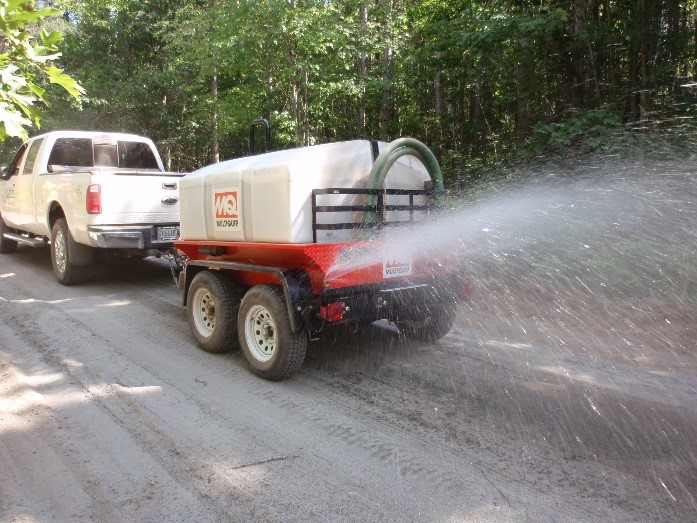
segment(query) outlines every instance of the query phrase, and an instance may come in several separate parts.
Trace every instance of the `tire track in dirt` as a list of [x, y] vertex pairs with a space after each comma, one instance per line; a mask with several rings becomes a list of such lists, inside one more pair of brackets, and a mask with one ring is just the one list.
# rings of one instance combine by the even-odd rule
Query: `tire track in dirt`
[[[327, 419], [325, 408], [309, 411], [312, 415], [308, 416], [308, 407], [293, 403], [286, 399], [275, 398], [271, 401], [284, 411], [296, 411], [301, 408], [304, 417], [315, 425], [323, 428], [328, 435], [336, 437], [351, 447], [360, 448], [376, 459], [389, 460], [404, 478], [408, 477], [418, 482], [437, 487], [437, 490], [451, 493], [462, 489], [462, 478], [441, 468], [433, 467], [434, 460], [416, 460], [407, 452], [401, 452], [401, 442], [385, 443], [379, 436], [377, 440], [370, 438], [371, 428], [361, 434], [357, 432], [352, 421], [342, 424], [331, 418]], [[558, 483], [566, 483], [568, 487], [578, 482], [577, 478], [548, 468], [538, 471], [537, 480], [539, 485], [548, 485], [550, 477]], [[424, 376], [412, 367], [400, 370], [400, 378], [418, 383], [424, 381]], [[163, 335], [157, 330], [145, 332], [145, 337], [154, 343], [163, 341]], [[232, 381], [236, 381], [239, 372], [246, 372], [246, 364], [238, 360], [237, 368], [230, 368]], [[135, 321], [146, 311], [133, 309], [130, 313], [131, 318], [125, 318], [128, 322]], [[506, 452], [498, 461], [499, 465], [506, 460], [515, 459], [515, 452]], [[258, 387], [252, 382], [253, 389], [259, 389], [259, 394], [268, 393], [268, 385], [264, 382]], [[445, 424], [441, 421], [431, 426], [442, 432]], [[597, 488], [589, 483], [588, 488], [597, 490], [599, 497], [603, 495], [604, 488]], [[403, 408], [402, 413], [406, 411], [407, 417], [413, 416], [413, 412]], [[432, 375], [438, 374], [433, 367], [429, 367]], [[240, 382], [250, 385], [245, 376]], [[146, 299], [142, 304], [146, 305], [152, 300]], [[188, 335], [188, 325], [184, 329], [184, 334]], [[391, 404], [400, 404], [399, 400]], [[180, 338], [175, 334], [174, 340]], [[491, 451], [492, 445], [486, 450]], [[193, 351], [199, 351], [194, 346]], [[207, 356], [201, 352], [201, 357]], [[502, 493], [502, 499], [507, 497]], [[622, 488], [627, 491], [625, 484]], [[362, 399], [366, 400], [365, 393]]]
[[[189, 487], [195, 487], [192, 483], [205, 477], [208, 485], [216, 478], [215, 467], [199, 466], [194, 473], [184, 469], [171, 459], [177, 460], [191, 451], [188, 445], [175, 446], [168, 438], [167, 433], [176, 432], [175, 441], [185, 440], [190, 436], [178, 433], [171, 427], [163, 428], [167, 426], [167, 421], [157, 417], [128, 398], [118, 394], [121, 384], [99, 385], [100, 383], [113, 381], [118, 375], [128, 375], [128, 382], [139, 383], [148, 381], [136, 376], [138, 369], [130, 362], [120, 364], [114, 354], [127, 359], [129, 354], [112, 342], [80, 321], [70, 317], [49, 318], [43, 313], [42, 324], [65, 324], [64, 328], [51, 333], [41, 333], [39, 323], [28, 323], [22, 331], [31, 338], [31, 342], [38, 347], [56, 364], [61, 364], [61, 356], [48, 348], [53, 344], [52, 337], [58, 341], [71, 332], [82, 333], [73, 338], [75, 347], [83, 347], [86, 343], [100, 347], [108, 356], [110, 371], [109, 376], [100, 371], [105, 366], [100, 364], [81, 367], [79, 371], [72, 370], [73, 377], [80, 373], [78, 381], [110, 414], [124, 428], [175, 477], [183, 478]], [[237, 381], [251, 383], [253, 396], [258, 390], [261, 397], [267, 396], [274, 385], [249, 375], [243, 368], [243, 376]], [[210, 420], [212, 416], [220, 417], [220, 413], [212, 411], [204, 404], [200, 403], [188, 409], [198, 408], [206, 412], [201, 418], [207, 418], [209, 431], [216, 433], [229, 432], [229, 426], [212, 430]], [[210, 462], [230, 461], [230, 457], [216, 452], [212, 447], [201, 449], [203, 454], [210, 457]], [[55, 316], [60, 308], [43, 305], [41, 307]], [[110, 399], [118, 398], [118, 402], [104, 402], [104, 392], [111, 392]], [[275, 519], [268, 512], [263, 518], [267, 520]], [[147, 373], [156, 374], [152, 368], [144, 367]], [[177, 388], [176, 383], [168, 382], [168, 388]], [[216, 498], [209, 491], [202, 494]], [[239, 502], [242, 496], [232, 496]], [[211, 357], [202, 352], [201, 357]], [[179, 389], [183, 396], [188, 393]], [[171, 453], [162, 450], [171, 448]], [[237, 463], [231, 468], [239, 468]], [[230, 497], [228, 487], [226, 496]], [[259, 514], [258, 507], [254, 512]], [[253, 454], [247, 451], [245, 455]]]
[[[144, 412], [143, 407], [118, 394], [108, 396], [119, 400], [114, 407], [113, 402], [106, 403], [94, 391], [100, 382], [109, 382], [121, 372], [112, 354], [109, 363], [112, 367], [113, 376], [90, 370], [85, 367], [81, 368], [78, 382], [95, 396], [95, 401], [100, 401], [103, 407], [152, 455], [168, 470], [176, 477], [182, 478], [187, 485], [195, 488], [197, 475], [192, 478], [190, 473], [173, 464], [171, 454], [162, 451], [172, 446], [174, 455], [181, 455], [189, 451], [187, 444], [181, 450], [168, 441], [167, 434], [174, 429], [168, 428], [163, 431], [157, 428], [166, 426], [166, 420], [159, 419], [150, 412]], [[51, 333], [59, 340], [69, 332], [81, 332], [74, 341], [77, 347], [84, 346], [82, 340], [95, 346], [101, 347], [108, 353], [115, 353], [124, 356], [120, 349], [97, 332], [90, 330], [88, 326], [69, 316], [65, 318], [45, 318], [47, 324], [66, 323], [65, 332]], [[387, 446], [378, 439], [372, 441], [362, 436], [345, 437], [336, 432], [336, 437], [355, 450], [370, 455], [379, 455], [387, 452], [399, 456], [408, 454], [399, 450], [400, 443], [394, 440]], [[335, 413], [329, 414], [313, 408], [314, 414], [309, 418], [313, 426], [319, 425], [321, 429], [327, 428], [329, 437], [339, 426], [350, 432], [357, 430], [351, 428], [353, 421], [343, 421], [344, 417]], [[45, 334], [36, 334], [41, 331], [38, 323], [30, 323], [25, 326], [24, 333], [31, 336], [32, 343], [41, 348], [54, 363], [60, 365], [60, 358], [47, 349], [53, 342], [45, 339]], [[290, 402], [275, 403], [273, 395], [269, 401], [268, 392], [276, 386], [245, 374], [240, 381], [251, 382], [253, 396], [257, 390], [260, 396], [266, 396], [266, 401], [284, 411], [289, 410]], [[425, 466], [415, 467], [398, 465], [404, 469], [405, 478], [412, 476], [425, 482], [425, 475], [412, 473], [412, 469], [417, 471]], [[212, 461], [219, 461], [230, 457], [218, 454], [211, 448], [205, 448], [203, 454], [217, 458]], [[206, 476], [208, 480], [216, 476], [204, 467], [196, 471], [200, 477]], [[212, 412], [204, 405], [199, 404], [194, 406], [206, 412], [207, 417], [220, 415], [216, 412]], [[130, 379], [141, 382], [133, 376], [135, 369], [129, 366], [121, 369], [130, 373]], [[434, 472], [428, 478], [428, 483], [434, 483], [439, 475]], [[456, 479], [451, 479], [451, 490], [457, 490]], [[175, 440], [186, 439], [186, 435], [177, 434]], [[119, 392], [115, 385], [110, 385], [112, 392]], [[400, 463], [408, 463], [406, 457], [400, 457]], [[222, 433], [228, 426], [214, 430]], [[169, 387], [177, 388], [175, 384], [168, 383]], [[52, 309], [54, 314], [56, 307], [43, 307]], [[293, 415], [293, 420], [297, 423], [297, 416]], [[104, 365], [98, 365], [97, 369], [102, 369]], [[366, 432], [375, 430], [369, 427]], [[149, 374], [153, 369], [146, 369]]]
[[[42, 322], [18, 318], [17, 314], [10, 314], [9, 323], [15, 325], [16, 333], [39, 351], [42, 360], [49, 366], [58, 370], [75, 386], [84, 392], [91, 404], [96, 405], [113, 419], [115, 423], [127, 432], [140, 449], [156, 461], [183, 490], [197, 493], [200, 504], [208, 506], [206, 510], [216, 520], [229, 520], [251, 515], [243, 511], [229, 510], [226, 499], [210, 506], [211, 492], [201, 483], [201, 474], [206, 471], [204, 466], [197, 470], [185, 459], [189, 451], [187, 447], [198, 446], [201, 454], [216, 457], [215, 446], [202, 446], [199, 439], [195, 445], [184, 438], [184, 444], [180, 444], [169, 433], [182, 437], [175, 426], [157, 415], [125, 392], [130, 388], [114, 382], [119, 372], [136, 381], [149, 382], [153, 381], [147, 369], [139, 369], [131, 362], [119, 362], [109, 341], [77, 320], [59, 313], [56, 319], [56, 307], [46, 307], [39, 316]], [[61, 340], [68, 338], [68, 332], [79, 333], [72, 336], [73, 348], [84, 346], [96, 346], [113, 353], [106, 356], [113, 372], [109, 376], [99, 371], [105, 367], [85, 360], [84, 365], [70, 364], [78, 354], [68, 354], [70, 348], [61, 345]], [[43, 322], [50, 325], [67, 324], [67, 329], [48, 333], [42, 330]], [[96, 505], [109, 506], [109, 499], [102, 496], [95, 498]], [[234, 495], [237, 501], [249, 504], [254, 500], [242, 495]], [[263, 518], [269, 517], [260, 506], [254, 512]], [[90, 484], [99, 485], [99, 481], [89, 479]], [[210, 412], [200, 417], [209, 417]], [[94, 516], [109, 516], [98, 513]]]
[[[163, 476], [144, 484], [145, 471], [132, 472], [144, 489], [154, 489], [155, 502], [168, 503], [157, 491], [169, 486], [170, 492], [189, 492], [199, 513], [197, 519], [341, 521], [399, 519], [409, 521], [463, 519], [467, 518], [553, 520], [562, 512], [572, 519], [631, 520], [678, 513], [660, 504], [655, 494], [642, 502], [642, 490], [609, 468], [553, 452], [545, 442], [529, 440], [517, 426], [500, 432], [501, 416], [488, 406], [495, 384], [510, 383], [511, 370], [485, 356], [477, 362], [470, 351], [454, 355], [441, 346], [422, 346], [395, 341], [394, 336], [355, 336], [338, 342], [326, 339], [310, 350], [307, 364], [293, 380], [273, 384], [252, 376], [240, 354], [212, 355], [199, 350], [193, 341], [178, 292], [163, 275], [151, 279], [149, 266], [110, 275], [106, 271], [85, 287], [67, 289], [52, 282], [47, 302], [0, 303], [0, 318], [12, 311], [24, 324], [17, 332], [56, 368], [70, 376], [78, 389], [126, 434], [126, 438], [161, 469]], [[26, 290], [0, 285], [0, 296], [38, 297], [38, 290], [27, 283]], [[129, 498], [120, 501], [108, 490], [106, 503], [133, 503]]]
[[[120, 521], [129, 513], [128, 519], [162, 520], [162, 508], [151, 504], [156, 494], [169, 499], [170, 504], [164, 506], [185, 518], [194, 517], [198, 511], [200, 521], [217, 520], [222, 518], [204, 518], [201, 504], [192, 499], [188, 489], [177, 488], [166, 477], [160, 483], [161, 469], [154, 468], [143, 475], [142, 467], [151, 455], [134, 452], [129, 442], [123, 447], [125, 435], [108, 427], [114, 409], [85, 379], [90, 373], [80, 372], [80, 362], [64, 356], [52, 335], [41, 331], [39, 323], [29, 322], [19, 329], [14, 321], [14, 329], [3, 329], [3, 340], [11, 343], [11, 352], [5, 355], [25, 370], [15, 372], [29, 382], [42, 381], [44, 376], [50, 378], [51, 387], [19, 386], [36, 398], [31, 409], [40, 409], [30, 428], [23, 429], [26, 435], [14, 424], [7, 425], [3, 448], [9, 444], [19, 458], [19, 478], [3, 477], [2, 485], [20, 485], [29, 481], [15, 506], [7, 505], [2, 513], [32, 515], [43, 514], [39, 520]], [[42, 467], [29, 466], [21, 454], [32, 453], [36, 456], [29, 461]], [[110, 446], [117, 445], [126, 452], [120, 454]], [[55, 479], [45, 476], [45, 472], [52, 472]], [[78, 503], [76, 497], [88, 498]], [[135, 512], [128, 512], [128, 503]], [[27, 496], [34, 501], [27, 504]], [[9, 320], [17, 320], [13, 314]]]
[[[485, 368], [478, 370], [454, 362], [446, 342], [431, 347], [432, 355], [407, 350], [404, 354], [394, 353], [394, 359], [374, 371], [365, 371], [360, 357], [348, 357], [341, 362], [342, 368], [327, 363], [332, 357], [323, 355], [324, 365], [311, 371], [318, 379], [348, 395], [358, 396], [366, 417], [379, 417], [384, 424], [391, 424], [404, 430], [404, 425], [411, 422], [410, 431], [427, 443], [460, 455], [462, 447], [467, 447], [474, 456], [473, 463], [489, 473], [495, 471], [497, 485], [520, 482], [538, 486], [540, 490], [562, 488], [568, 492], [593, 492], [597, 499], [607, 499], [610, 504], [620, 504], [630, 513], [637, 507], [646, 506], [647, 512], [660, 519], [666, 513], [691, 513], [689, 491], [691, 472], [683, 471], [683, 481], [677, 476], [670, 488], [683, 495], [684, 503], [674, 503], [666, 491], [652, 478], [631, 481], [623, 472], [628, 465], [605, 459], [605, 466], [600, 466], [593, 455], [584, 458], [579, 450], [558, 450], [526, 417], [537, 409], [536, 417], [542, 414], [540, 398], [529, 391], [518, 394], [515, 377], [509, 368], [484, 359], [475, 363]], [[355, 343], [365, 343], [358, 335], [332, 348], [338, 353]], [[569, 402], [568, 414], [574, 410], [566, 384], [560, 399]], [[493, 412], [502, 401], [506, 402], [508, 411]], [[647, 481], [655, 492], [647, 503]], [[524, 469], [508, 465], [522, 460], [526, 463]], [[497, 387], [508, 388], [511, 396], [501, 395]], [[630, 408], [640, 412], [645, 406], [630, 403]], [[684, 435], [690, 433], [690, 425], [683, 424]], [[675, 447], [670, 446], [664, 451], [668, 457]], [[684, 440], [681, 448], [689, 448], [690, 440]], [[519, 404], [523, 410], [509, 410]], [[526, 401], [521, 398], [526, 394], [530, 396]], [[341, 361], [342, 356], [338, 354], [334, 358]], [[403, 359], [412, 362], [404, 366]], [[497, 403], [488, 404], [493, 397]], [[606, 402], [616, 401], [608, 397]], [[642, 461], [644, 467], [651, 464]], [[618, 469], [617, 473], [607, 466]]]

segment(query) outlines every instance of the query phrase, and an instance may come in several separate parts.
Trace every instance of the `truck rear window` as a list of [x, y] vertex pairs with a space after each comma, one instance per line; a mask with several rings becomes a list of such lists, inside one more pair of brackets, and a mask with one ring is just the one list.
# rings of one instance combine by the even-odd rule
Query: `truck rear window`
[[48, 164], [53, 165], [61, 165], [75, 167], [93, 167], [94, 163], [92, 147], [92, 140], [88, 138], [58, 138], [54, 145], [49, 158]]
[[151, 169], [159, 169], [156, 159], [151, 147], [146, 143], [140, 142], [136, 142], [118, 141], [119, 167], [128, 168]]
[[149, 144], [141, 142], [123, 141], [94, 140], [90, 138], [58, 138], [54, 145], [48, 163], [52, 165], [57, 165], [73, 167], [104, 167], [134, 169], [152, 169], [159, 170], [156, 158]]

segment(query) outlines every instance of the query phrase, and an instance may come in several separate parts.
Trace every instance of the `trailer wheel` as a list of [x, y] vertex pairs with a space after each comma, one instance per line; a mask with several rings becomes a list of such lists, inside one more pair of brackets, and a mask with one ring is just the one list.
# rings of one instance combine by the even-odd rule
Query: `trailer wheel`
[[78, 284], [83, 282], [87, 279], [89, 268], [88, 266], [80, 266], [73, 264], [70, 260], [71, 238], [69, 229], [65, 218], [60, 218], [54, 223], [51, 234], [51, 257], [53, 269], [58, 282], [67, 286]]
[[187, 314], [190, 327], [199, 347], [208, 352], [219, 353], [239, 349], [237, 330], [237, 314], [240, 302], [240, 293], [237, 287], [225, 274], [205, 270], [195, 275], [188, 291], [187, 308]]
[[290, 323], [289, 315], [281, 287], [272, 285], [259, 285], [249, 290], [242, 300], [238, 317], [238, 327], [240, 342], [246, 357], [254, 373], [269, 380], [280, 380], [288, 377], [302, 366], [307, 348], [307, 333], [293, 333]]
[[4, 221], [1, 215], [0, 217], [0, 253], [11, 253], [16, 251], [18, 245], [17, 241], [5, 238], [4, 235], [6, 232], [10, 232]]
[[454, 324], [457, 308], [456, 303], [448, 303], [438, 307], [431, 307], [429, 313], [429, 317], [425, 318], [413, 318], [401, 321], [397, 323], [401, 333], [407, 338], [419, 341], [428, 342], [434, 342], [444, 337], [450, 330]]

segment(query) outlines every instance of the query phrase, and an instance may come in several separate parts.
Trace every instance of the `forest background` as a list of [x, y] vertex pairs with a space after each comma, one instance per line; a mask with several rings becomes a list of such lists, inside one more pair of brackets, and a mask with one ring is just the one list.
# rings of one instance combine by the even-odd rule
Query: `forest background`
[[[44, 77], [48, 107], [42, 116], [41, 131], [62, 128], [130, 132], [147, 135], [157, 142], [169, 170], [188, 171], [216, 161], [248, 154], [249, 123], [262, 116], [273, 125], [273, 149], [360, 138], [390, 140], [409, 135], [429, 144], [439, 159], [449, 186], [465, 185], [488, 170], [509, 161], [582, 152], [607, 154], [693, 143], [697, 108], [697, 0], [371, 0], [68, 0], [36, 3], [38, 7], [55, 7], [61, 14], [34, 21], [33, 33], [63, 31], [63, 39], [48, 43], [62, 53], [54, 62], [85, 89], [82, 95]], [[19, 141], [6, 139], [0, 146], [4, 162], [9, 160]]]

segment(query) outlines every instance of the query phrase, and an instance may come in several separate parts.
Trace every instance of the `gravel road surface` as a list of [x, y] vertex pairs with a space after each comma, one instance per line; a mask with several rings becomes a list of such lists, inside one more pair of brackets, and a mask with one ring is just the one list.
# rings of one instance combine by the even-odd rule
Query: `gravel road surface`
[[456, 327], [438, 344], [419, 344], [401, 339], [389, 325], [334, 329], [310, 345], [303, 370], [285, 382], [271, 383], [252, 375], [241, 353], [214, 355], [197, 349], [166, 262], [152, 259], [100, 267], [87, 284], [65, 288], [55, 281], [47, 251], [20, 247], [17, 253], [0, 257], [0, 521], [429, 521], [697, 521], [697, 358], [694, 338], [667, 345], [681, 350], [617, 343], [615, 337], [539, 320], [491, 306], [491, 295], [461, 306]]

